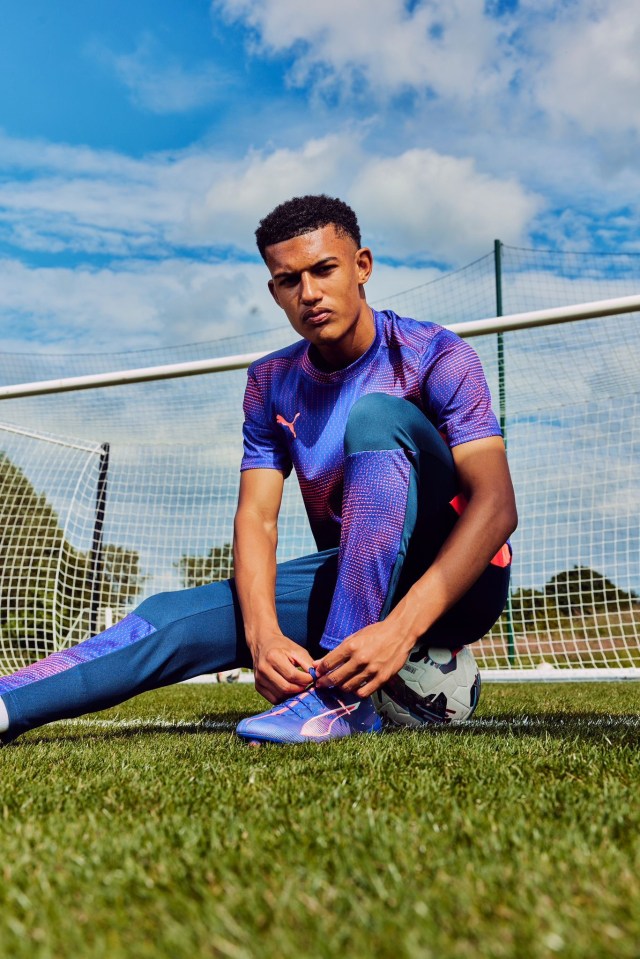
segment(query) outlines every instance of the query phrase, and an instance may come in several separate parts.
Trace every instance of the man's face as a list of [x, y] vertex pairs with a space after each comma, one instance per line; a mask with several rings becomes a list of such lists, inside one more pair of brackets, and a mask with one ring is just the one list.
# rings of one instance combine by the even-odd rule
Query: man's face
[[329, 364], [340, 366], [353, 361], [369, 347], [374, 337], [373, 319], [364, 297], [363, 286], [371, 275], [372, 255], [367, 248], [358, 249], [353, 239], [336, 231], [332, 224], [311, 232], [267, 247], [264, 255], [271, 275], [269, 288], [278, 305], [284, 310], [293, 328], [304, 338], [314, 345]]

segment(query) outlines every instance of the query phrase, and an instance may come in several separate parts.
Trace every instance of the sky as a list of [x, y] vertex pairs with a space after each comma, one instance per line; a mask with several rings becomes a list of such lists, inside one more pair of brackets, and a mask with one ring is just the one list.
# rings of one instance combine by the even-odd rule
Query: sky
[[283, 323], [270, 299], [252, 235], [258, 222], [275, 204], [294, 194], [319, 191], [341, 196], [354, 206], [377, 262], [369, 293], [374, 301], [410, 288], [489, 252], [496, 237], [511, 245], [587, 251], [638, 251], [640, 91], [640, 5], [634, 0], [324, 0], [323, 4], [288, 0], [57, 0], [0, 0], [0, 350], [62, 353], [128, 351], [204, 341]]
[[[376, 305], [491, 253], [495, 237], [511, 246], [560, 251], [640, 253], [637, 225], [640, 206], [640, 3], [633, 0], [176, 0], [0, 0], [0, 351], [4, 369], [26, 369], [34, 354], [44, 354], [56, 376], [83, 372], [82, 363], [108, 369], [112, 353], [160, 350], [159, 362], [185, 358], [184, 345], [222, 339], [287, 325], [267, 291], [266, 272], [253, 243], [255, 226], [276, 204], [293, 195], [323, 191], [353, 204], [376, 261], [367, 296]], [[558, 540], [570, 545], [547, 550], [556, 565], [517, 573], [527, 585], [585, 558], [570, 538], [582, 530], [589, 545], [594, 514], [605, 527], [603, 559], [587, 557], [622, 585], [638, 588], [640, 570], [635, 539], [622, 573], [609, 555], [638, 523], [637, 463], [627, 452], [634, 443], [610, 455], [613, 494], [583, 515], [570, 503]], [[553, 372], [581, 398], [579, 377], [598, 377], [594, 395], [608, 394], [627, 356], [630, 380], [637, 375], [637, 338], [617, 351], [581, 348], [584, 374], [566, 366]], [[609, 442], [615, 411], [607, 421], [576, 430], [560, 479], [564, 488], [590, 474], [597, 437]], [[69, 429], [54, 401], [33, 409], [34, 428], [82, 435], [89, 407], [66, 404], [78, 421]], [[554, 381], [544, 350], [518, 368], [515, 345], [509, 358], [518, 389]], [[128, 437], [143, 418], [138, 393], [126, 399], [115, 392], [96, 401], [104, 418], [120, 403]], [[163, 464], [156, 471], [167, 483], [167, 523], [185, 527], [192, 507], [177, 508], [184, 494], [182, 478], [173, 479]], [[556, 438], [534, 414], [522, 448], [541, 446], [540, 462], [555, 463]], [[547, 275], [534, 288], [524, 271], [509, 284], [527, 284], [525, 308], [537, 308], [549, 289]], [[581, 299], [635, 292], [617, 283], [613, 291], [599, 278]], [[166, 430], [175, 395], [143, 422]], [[517, 479], [532, 471], [525, 456], [519, 460], [517, 428], [510, 446]], [[520, 536], [529, 535], [535, 510], [524, 491]], [[166, 570], [149, 580], [149, 589], [177, 573], [170, 560]], [[458, 277], [463, 305], [466, 284], [476, 276], [473, 270]], [[573, 297], [574, 275], [557, 296]], [[229, 538], [218, 531], [199, 549]], [[509, 415], [518, 410], [511, 386]], [[141, 365], [127, 355], [119, 365]], [[128, 543], [120, 529], [112, 541]]]

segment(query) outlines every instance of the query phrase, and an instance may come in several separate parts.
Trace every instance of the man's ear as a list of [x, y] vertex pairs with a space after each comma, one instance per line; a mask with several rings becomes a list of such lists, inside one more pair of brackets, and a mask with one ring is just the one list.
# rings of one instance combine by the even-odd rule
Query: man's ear
[[274, 282], [272, 279], [268, 281], [268, 287], [271, 294], [276, 304], [282, 308], [278, 298], [277, 292], [275, 286]]
[[372, 251], [368, 248], [364, 247], [359, 249], [356, 254], [356, 264], [358, 276], [358, 284], [363, 285], [367, 282], [371, 275], [373, 267], [373, 256]]

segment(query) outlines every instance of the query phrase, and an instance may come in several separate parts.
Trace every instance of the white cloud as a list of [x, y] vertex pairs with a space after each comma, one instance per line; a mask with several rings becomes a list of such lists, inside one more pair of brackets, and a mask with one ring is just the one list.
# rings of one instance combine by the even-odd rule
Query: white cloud
[[510, 242], [522, 239], [541, 201], [523, 189], [512, 177], [496, 178], [479, 171], [472, 159], [440, 155], [432, 150], [411, 150], [385, 158], [363, 148], [360, 132], [348, 130], [309, 141], [297, 149], [264, 149], [233, 160], [221, 160], [200, 147], [174, 154], [157, 154], [135, 162], [97, 151], [89, 157], [85, 148], [61, 147], [35, 162], [32, 146], [28, 144], [21, 164], [17, 144], [12, 143], [12, 162], [19, 174], [0, 183], [0, 238], [26, 249], [58, 251], [64, 249], [94, 254], [172, 256], [175, 248], [233, 247], [254, 252], [253, 233], [259, 219], [281, 200], [296, 194], [325, 191], [353, 202], [363, 224], [380, 252], [394, 257], [459, 261], [486, 250], [495, 234]]
[[374, 255], [374, 270], [367, 286], [367, 301], [376, 308], [383, 309], [391, 299], [401, 294], [408, 293], [442, 277], [442, 272], [435, 267], [412, 267], [405, 265], [392, 265], [376, 260]]
[[132, 261], [125, 266], [99, 269], [47, 267], [31, 268], [15, 261], [0, 261], [0, 336], [5, 351], [21, 351], [27, 348], [81, 351], [110, 349], [129, 350], [202, 341], [243, 334], [253, 329], [273, 327], [283, 322], [267, 293], [264, 269], [257, 264], [240, 265], [195, 263], [183, 260], [166, 260], [154, 263]]
[[276, 203], [292, 195], [324, 191], [343, 196], [356, 207], [366, 237], [380, 254], [399, 258], [459, 260], [485, 252], [496, 234], [510, 242], [521, 242], [541, 204], [540, 198], [528, 193], [514, 178], [500, 179], [479, 172], [472, 160], [440, 155], [432, 150], [410, 150], [395, 156], [381, 157], [363, 149], [357, 134], [333, 134], [306, 144], [300, 149], [255, 153], [218, 180], [208, 193], [205, 202], [194, 214], [194, 226], [201, 237], [223, 229], [226, 236], [241, 244], [260, 216]]
[[202, 204], [199, 199], [191, 206], [190, 223], [196, 236], [202, 241], [215, 235], [244, 248], [253, 241], [253, 233], [260, 218], [278, 203], [292, 196], [313, 193], [328, 192], [334, 195], [347, 191], [361, 159], [359, 137], [348, 133], [331, 135], [310, 141], [298, 149], [282, 149], [254, 151], [244, 158], [219, 168]]
[[590, 134], [605, 132], [623, 133], [627, 131], [640, 132], [640, 8], [635, 0], [590, 0], [585, 3], [571, 5], [566, 13], [558, 18], [552, 31], [546, 30], [545, 48], [549, 53], [549, 64], [540, 77], [537, 87], [539, 101], [552, 118], [565, 118], [578, 124], [580, 128]]
[[0, 136], [0, 144], [9, 171], [16, 170], [15, 177], [8, 173], [0, 184], [0, 234], [2, 238], [26, 249], [68, 249], [79, 252], [123, 255], [141, 252], [156, 254], [170, 252], [171, 243], [193, 245], [188, 224], [188, 210], [191, 203], [204, 196], [220, 167], [206, 152], [185, 150], [175, 154], [154, 154], [137, 161], [112, 152], [79, 147], [16, 140]]
[[[267, 292], [265, 267], [260, 263], [196, 263], [174, 258], [157, 262], [134, 261], [102, 268], [28, 267], [16, 260], [0, 259], [0, 341], [4, 353], [74, 353], [152, 349], [238, 336], [280, 327], [286, 332], [288, 323]], [[368, 300], [381, 309], [395, 293], [418, 287], [442, 275], [434, 268], [421, 269], [377, 263], [368, 290]]]
[[541, 206], [541, 200], [525, 190], [515, 179], [501, 180], [478, 171], [473, 160], [441, 155], [431, 150], [413, 149], [395, 157], [370, 159], [356, 178], [351, 191], [356, 208], [363, 210], [363, 218], [371, 224], [370, 229], [385, 253], [401, 258], [435, 256], [441, 259], [469, 258], [487, 250], [494, 236], [499, 236], [509, 243], [521, 242], [533, 218]]
[[143, 174], [144, 164], [124, 154], [107, 150], [97, 150], [86, 146], [76, 145], [72, 146], [36, 138], [26, 139], [10, 136], [0, 129], [0, 151], [4, 170], [39, 171], [46, 171], [59, 174], [85, 176], [99, 174], [116, 178], [123, 177], [130, 179], [140, 178]]
[[182, 113], [207, 106], [216, 100], [225, 81], [224, 77], [212, 64], [206, 63], [186, 68], [174, 58], [165, 58], [151, 35], [145, 35], [140, 41], [132, 54], [118, 54], [94, 43], [89, 48], [89, 54], [94, 56], [114, 72], [119, 81], [128, 89], [132, 101], [136, 106], [156, 114]]
[[[398, 153], [414, 145], [464, 156], [475, 139], [474, 157], [495, 175], [508, 167], [503, 154], [511, 154], [510, 174], [528, 176], [529, 184], [571, 204], [589, 203], [588, 191], [595, 180], [598, 193], [607, 198], [620, 171], [637, 169], [638, 135], [640, 131], [640, 8], [635, 0], [520, 0], [511, 12], [496, 13], [496, 5], [479, 0], [418, 0], [410, 5], [404, 0], [329, 0], [322, 4], [301, 4], [296, 0], [212, 0], [213, 13], [246, 26], [254, 53], [287, 62], [289, 83], [308, 89], [311, 96], [327, 94], [327, 103], [349, 108], [383, 134], [394, 136]], [[551, 165], [532, 171], [536, 155], [544, 150], [557, 156]], [[408, 93], [389, 110], [387, 99]]]
[[409, 88], [463, 98], [496, 89], [512, 75], [512, 67], [508, 59], [496, 55], [511, 26], [508, 18], [495, 19], [487, 14], [483, 0], [419, 0], [409, 11], [404, 0], [328, 0], [322, 3], [301, 4], [296, 0], [264, 0], [259, 5], [250, 0], [213, 0], [213, 10], [233, 20], [241, 20], [254, 31], [258, 48], [268, 53], [290, 52], [294, 58], [291, 81], [302, 84], [312, 79], [316, 84], [355, 88], [362, 79], [374, 91], [393, 94]]

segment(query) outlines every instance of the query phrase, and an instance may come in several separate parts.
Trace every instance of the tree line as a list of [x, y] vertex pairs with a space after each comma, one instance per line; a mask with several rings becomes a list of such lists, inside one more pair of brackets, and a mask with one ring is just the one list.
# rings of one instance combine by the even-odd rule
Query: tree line
[[[139, 551], [110, 543], [101, 547], [100, 570], [96, 585], [95, 558], [91, 550], [79, 550], [66, 539], [59, 516], [43, 494], [38, 492], [22, 470], [0, 450], [0, 638], [17, 652], [45, 651], [66, 638], [73, 643], [88, 634], [92, 608], [96, 603], [102, 609], [109, 607], [118, 611], [132, 607], [141, 594], [147, 577], [142, 574]], [[189, 588], [233, 576], [232, 548], [230, 542], [220, 546], [211, 548], [205, 556], [183, 554], [177, 564], [182, 587]]]
[[121, 607], [130, 605], [139, 594], [144, 583], [137, 551], [113, 544], [104, 545], [101, 553], [102, 567], [97, 595], [92, 552], [77, 549], [66, 538], [58, 516], [44, 495], [37, 492], [22, 470], [0, 451], [0, 635], [16, 649], [48, 648], [54, 638], [78, 641], [89, 628], [91, 607], [96, 599], [101, 607]]
[[519, 588], [512, 593], [511, 602], [514, 630], [524, 632], [534, 628], [540, 623], [553, 627], [558, 625], [562, 619], [572, 619], [626, 611], [640, 611], [640, 598], [636, 592], [622, 590], [601, 573], [585, 566], [574, 566], [571, 570], [560, 572], [549, 579], [542, 590]]

